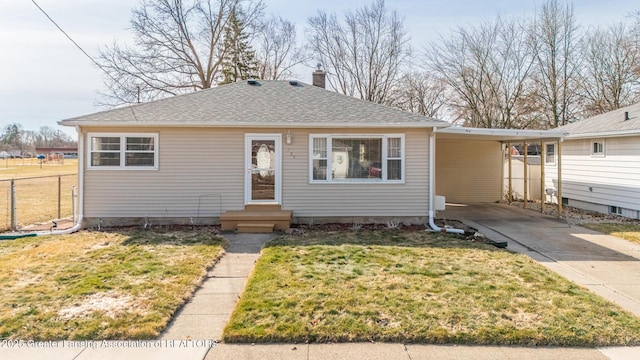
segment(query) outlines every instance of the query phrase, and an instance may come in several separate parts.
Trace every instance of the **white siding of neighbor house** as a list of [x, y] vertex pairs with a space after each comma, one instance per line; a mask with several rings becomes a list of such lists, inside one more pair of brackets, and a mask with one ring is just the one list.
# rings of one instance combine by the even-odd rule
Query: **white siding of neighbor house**
[[[593, 139], [565, 140], [562, 146], [562, 167], [563, 197], [569, 199], [569, 205], [586, 208], [603, 212], [608, 212], [608, 206], [614, 206], [633, 211], [625, 216], [637, 217], [637, 211], [640, 211], [640, 145], [640, 137], [605, 138], [605, 156], [592, 156], [591, 152]], [[552, 173], [546, 185], [557, 189], [557, 176]]]
[[[425, 129], [386, 129], [364, 130], [324, 129], [292, 129], [292, 145], [282, 144], [282, 209], [293, 210], [294, 217], [329, 217], [426, 216], [428, 212], [428, 165], [429, 131]], [[289, 129], [269, 130], [253, 128], [247, 129], [182, 128], [134, 129], [128, 128], [118, 129], [83, 128], [84, 132], [158, 133], [159, 170], [85, 170], [84, 216], [88, 218], [119, 218], [160, 217], [175, 218], [218, 217], [223, 211], [244, 209], [244, 149], [245, 133], [279, 133], [284, 135]], [[400, 184], [309, 184], [309, 134], [405, 134], [405, 182]]]
[[457, 140], [438, 139], [436, 143], [436, 195], [445, 196], [447, 202], [460, 203], [494, 202], [501, 200], [502, 190], [502, 168], [503, 164], [501, 143], [497, 141]]

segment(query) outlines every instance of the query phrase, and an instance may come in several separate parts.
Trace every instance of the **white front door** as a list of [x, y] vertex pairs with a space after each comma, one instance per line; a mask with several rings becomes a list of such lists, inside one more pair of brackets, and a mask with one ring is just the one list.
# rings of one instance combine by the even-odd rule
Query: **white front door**
[[245, 137], [245, 203], [281, 203], [281, 134], [247, 134]]

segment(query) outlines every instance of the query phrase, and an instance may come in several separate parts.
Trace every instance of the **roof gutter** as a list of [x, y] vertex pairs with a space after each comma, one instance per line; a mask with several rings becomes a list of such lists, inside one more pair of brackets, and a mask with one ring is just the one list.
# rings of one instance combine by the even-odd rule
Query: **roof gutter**
[[304, 124], [300, 123], [296, 124], [277, 122], [266, 122], [241, 124], [233, 123], [176, 123], [140, 122], [121, 122], [87, 121], [78, 122], [74, 121], [68, 122], [59, 120], [58, 124], [64, 126], [91, 126], [107, 128], [112, 127], [159, 127], [174, 128], [178, 127], [187, 128], [252, 128], [259, 127], [264, 128], [267, 126], [269, 128], [349, 128], [445, 128], [451, 126], [446, 123], [442, 124], [416, 123], [401, 122], [391, 123], [350, 123], [346, 122], [340, 123], [308, 123]]
[[464, 230], [460, 229], [450, 228], [443, 228], [439, 227], [435, 224], [434, 220], [435, 188], [435, 153], [436, 135], [437, 129], [434, 127], [429, 137], [429, 225], [432, 230], [438, 232], [443, 232], [459, 234], [464, 234]]
[[600, 132], [585, 133], [571, 134], [567, 135], [566, 138], [567, 140], [578, 139], [594, 138], [613, 137], [623, 137], [636, 136], [640, 135], [640, 129], [634, 129], [632, 130], [623, 130]]
[[568, 133], [554, 130], [539, 130], [517, 129], [505, 129], [483, 128], [453, 127], [449, 127], [443, 130], [439, 133], [452, 135], [483, 136], [500, 141], [506, 141], [550, 139], [560, 139], [566, 137]]

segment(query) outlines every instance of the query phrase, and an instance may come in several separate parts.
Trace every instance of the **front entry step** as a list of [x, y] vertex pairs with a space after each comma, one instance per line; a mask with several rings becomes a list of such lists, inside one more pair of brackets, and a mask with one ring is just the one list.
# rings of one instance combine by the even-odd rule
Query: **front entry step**
[[237, 223], [237, 233], [270, 233], [274, 231], [275, 224], [263, 223]]
[[[258, 204], [254, 205], [247, 205], [243, 211], [227, 211], [220, 216], [221, 229], [224, 231], [253, 232], [271, 232], [275, 230], [282, 231], [289, 229], [292, 217], [292, 210], [281, 210], [280, 204]], [[241, 225], [251, 225], [241, 229]]]

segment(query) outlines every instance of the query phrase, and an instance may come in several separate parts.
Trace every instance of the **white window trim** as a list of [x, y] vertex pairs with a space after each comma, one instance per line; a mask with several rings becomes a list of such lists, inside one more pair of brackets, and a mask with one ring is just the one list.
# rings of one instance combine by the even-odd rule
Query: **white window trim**
[[[549, 143], [544, 143], [545, 149], [544, 147], [545, 159], [543, 159], [545, 165], [554, 166], [556, 165], [557, 153], [557, 147], [556, 143], [551, 142]], [[549, 162], [547, 162], [547, 157], [548, 159], [549, 155], [547, 147], [548, 145], [552, 145], [554, 149], [553, 160]]]
[[[87, 133], [86, 152], [89, 156], [86, 156], [87, 166], [88, 171], [89, 170], [158, 170], [159, 152], [159, 137], [158, 133]], [[94, 137], [116, 137], [120, 138], [120, 166], [92, 166], [91, 162], [92, 156], [91, 139]], [[154, 166], [125, 166], [126, 150], [126, 137], [154, 137]]]
[[[337, 135], [327, 134], [309, 134], [309, 146], [308, 153], [309, 157], [308, 168], [308, 176], [310, 184], [404, 184], [406, 180], [406, 170], [405, 135], [389, 133], [390, 134], [341, 134]], [[331, 179], [332, 160], [332, 143], [333, 139], [381, 139], [382, 147], [382, 157], [381, 161], [382, 169], [382, 179]], [[313, 177], [313, 143], [315, 138], [323, 138], [327, 139], [327, 180], [314, 180]], [[401, 180], [386, 180], [387, 176], [387, 172], [388, 138], [401, 138]]]
[[[606, 146], [605, 139], [598, 139], [590, 142], [590, 149], [591, 157], [605, 157], [606, 153]], [[602, 152], [600, 153], [595, 153], [593, 148], [595, 143], [601, 143], [602, 145]]]

